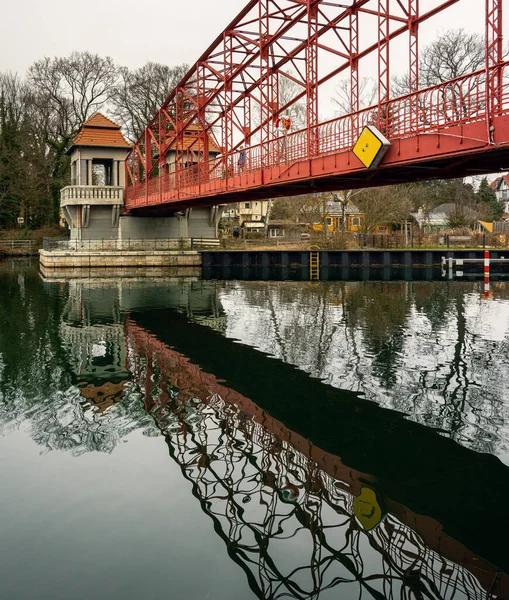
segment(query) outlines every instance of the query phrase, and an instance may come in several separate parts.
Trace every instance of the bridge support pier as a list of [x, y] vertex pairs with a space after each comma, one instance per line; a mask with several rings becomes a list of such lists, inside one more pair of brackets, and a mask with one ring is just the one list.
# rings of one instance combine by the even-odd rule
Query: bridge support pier
[[166, 217], [159, 216], [155, 217], [139, 216], [131, 214], [120, 217], [119, 239], [159, 239], [182, 238], [217, 238], [217, 226], [223, 210], [222, 205], [212, 207], [194, 208]]
[[127, 215], [120, 217], [119, 236], [119, 240], [136, 239], [164, 239], [189, 237], [187, 223], [185, 217], [178, 216], [172, 217], [142, 217]]

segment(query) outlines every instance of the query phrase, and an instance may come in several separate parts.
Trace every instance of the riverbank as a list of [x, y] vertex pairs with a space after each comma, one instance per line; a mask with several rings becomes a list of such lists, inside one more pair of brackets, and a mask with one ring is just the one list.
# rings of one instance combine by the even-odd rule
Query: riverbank
[[33, 230], [25, 229], [10, 229], [0, 230], [0, 258], [6, 258], [20, 256], [37, 256], [39, 251], [43, 246], [43, 239], [61, 238], [65, 233], [64, 229], [57, 227], [45, 227]]
[[[102, 269], [151, 267], [164, 268], [182, 268], [188, 267], [209, 269], [237, 267], [246, 268], [299, 268], [309, 270], [314, 259], [319, 271], [331, 268], [377, 268], [440, 267], [445, 259], [482, 261], [484, 257], [484, 251], [479, 249], [441, 249], [409, 249], [381, 250], [375, 249], [353, 250], [325, 250], [321, 249], [279, 250], [130, 250], [116, 250], [91, 251], [85, 250], [39, 250], [40, 265], [46, 270], [57, 269]], [[504, 271], [509, 267], [509, 250], [490, 250], [490, 258], [498, 260], [497, 269]], [[479, 265], [475, 263], [468, 267], [475, 271]], [[507, 258], [507, 268], [504, 262]]]

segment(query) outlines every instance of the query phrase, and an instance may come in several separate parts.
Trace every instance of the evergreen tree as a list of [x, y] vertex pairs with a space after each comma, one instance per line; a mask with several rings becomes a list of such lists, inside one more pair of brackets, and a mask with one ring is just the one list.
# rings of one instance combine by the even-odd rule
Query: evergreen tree
[[0, 227], [14, 227], [20, 212], [21, 199], [19, 192], [19, 182], [22, 177], [21, 160], [21, 134], [6, 100], [4, 95], [0, 95]]
[[504, 211], [502, 206], [498, 201], [495, 192], [491, 189], [486, 176], [481, 181], [476, 196], [478, 202], [482, 210], [483, 216], [487, 221], [495, 221], [500, 219]]

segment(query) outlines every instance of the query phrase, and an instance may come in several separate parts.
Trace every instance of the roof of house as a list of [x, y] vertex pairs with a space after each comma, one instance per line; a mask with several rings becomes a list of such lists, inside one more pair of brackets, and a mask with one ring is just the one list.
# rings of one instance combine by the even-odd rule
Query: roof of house
[[[343, 216], [343, 204], [341, 201], [327, 200], [324, 209], [324, 215], [340, 217]], [[362, 215], [364, 214], [351, 200], [346, 203], [344, 214], [349, 216], [354, 215]], [[307, 204], [302, 207], [301, 212], [306, 215], [311, 213], [314, 214], [317, 212], [317, 206], [314, 204]], [[322, 207], [320, 207], [320, 212], [322, 212]]]
[[509, 174], [508, 174], [500, 176], [491, 182], [490, 187], [492, 190], [496, 191], [499, 189], [502, 182], [503, 182], [504, 180], [509, 187]]
[[120, 126], [116, 123], [101, 113], [97, 112], [91, 116], [88, 120], [84, 122], [82, 127], [100, 127], [110, 129], [108, 128], [120, 129]]
[[126, 140], [120, 131], [121, 127], [105, 116], [100, 113], [96, 113], [86, 121], [81, 127], [73, 142], [69, 151], [76, 146], [90, 146], [103, 147], [130, 148], [131, 146]]
[[80, 394], [94, 406], [98, 412], [102, 412], [114, 404], [120, 401], [125, 396], [125, 384], [128, 383], [124, 380], [116, 384], [110, 382], [106, 382], [101, 385], [94, 385], [92, 382], [80, 387]]
[[[182, 145], [184, 150], [190, 149], [191, 151], [202, 152], [203, 148], [203, 144], [202, 139], [199, 138], [200, 129], [198, 125], [193, 123], [188, 126], [184, 132]], [[209, 134], [209, 152], [219, 154], [221, 151]], [[176, 139], [170, 145], [168, 149], [171, 150], [176, 148]]]
[[443, 212], [421, 212], [409, 213], [419, 224], [424, 223], [430, 226], [436, 226], [447, 225], [449, 221], [449, 218], [447, 214]]
[[433, 209], [433, 212], [438, 213], [445, 213], [448, 218], [459, 214], [463, 215], [467, 218], [474, 219], [474, 221], [477, 217], [476, 211], [469, 207], [460, 204], [450, 203], [445, 203], [440, 205]]
[[306, 225], [306, 223], [301, 223], [297, 222], [293, 219], [269, 219], [268, 226], [271, 227], [297, 227], [295, 228], [301, 227]]
[[[343, 207], [342, 202], [332, 200], [328, 200], [326, 206], [326, 214], [332, 216], [343, 216]], [[350, 200], [345, 207], [345, 215], [360, 215], [364, 213]]]

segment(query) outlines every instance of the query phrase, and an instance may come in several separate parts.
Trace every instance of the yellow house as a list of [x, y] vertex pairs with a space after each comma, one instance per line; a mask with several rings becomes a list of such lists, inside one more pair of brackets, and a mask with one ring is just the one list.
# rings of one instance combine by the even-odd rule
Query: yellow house
[[[344, 230], [348, 232], [357, 232], [361, 230], [364, 214], [352, 201], [348, 201], [343, 211], [343, 205], [340, 201], [328, 200], [325, 206], [325, 210], [324, 219], [327, 225], [327, 230], [331, 233], [343, 230], [343, 217], [346, 221]], [[322, 231], [322, 222], [312, 224], [313, 231]]]

